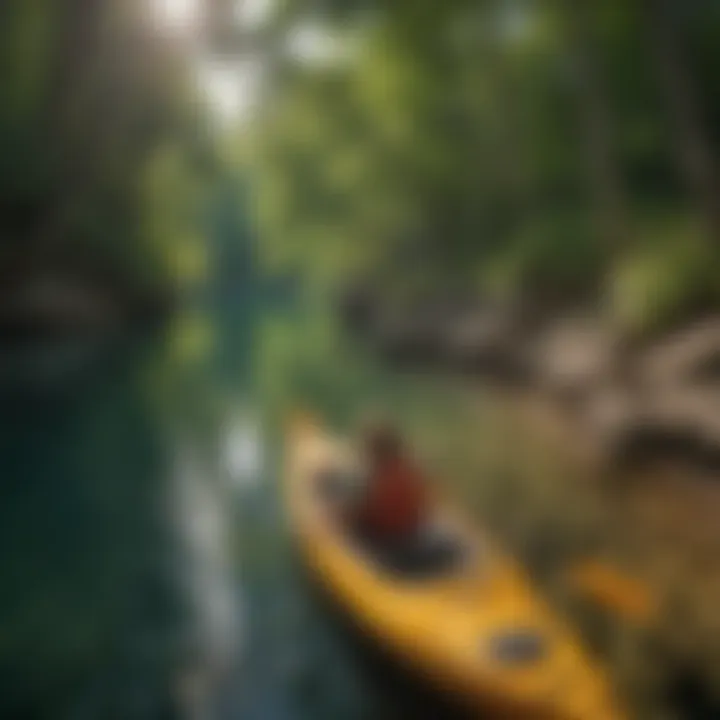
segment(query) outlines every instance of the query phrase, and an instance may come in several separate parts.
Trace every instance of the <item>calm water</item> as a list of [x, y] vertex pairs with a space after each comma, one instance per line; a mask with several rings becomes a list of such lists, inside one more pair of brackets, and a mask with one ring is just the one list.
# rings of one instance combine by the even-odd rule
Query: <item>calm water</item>
[[358, 364], [359, 370], [321, 352], [329, 346], [326, 329], [299, 316], [207, 314], [181, 320], [164, 338], [126, 341], [107, 348], [67, 342], [5, 351], [0, 359], [0, 546], [3, 550], [0, 595], [0, 716], [18, 718], [245, 718], [249, 720], [404, 717], [414, 696], [400, 693], [356, 647], [312, 594], [286, 539], [276, 490], [282, 450], [279, 433], [281, 416], [298, 401], [311, 402], [338, 419], [347, 418], [363, 397], [414, 394], [402, 383]]

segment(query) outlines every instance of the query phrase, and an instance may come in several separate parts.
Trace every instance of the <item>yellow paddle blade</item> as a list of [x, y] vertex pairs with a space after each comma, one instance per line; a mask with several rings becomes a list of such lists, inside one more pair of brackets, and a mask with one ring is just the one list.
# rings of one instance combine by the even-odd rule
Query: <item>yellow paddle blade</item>
[[632, 578], [606, 563], [599, 561], [586, 561], [570, 569], [569, 576], [570, 585], [578, 592], [609, 610], [619, 615], [636, 622], [647, 623], [655, 616], [657, 609], [652, 593], [645, 583]]

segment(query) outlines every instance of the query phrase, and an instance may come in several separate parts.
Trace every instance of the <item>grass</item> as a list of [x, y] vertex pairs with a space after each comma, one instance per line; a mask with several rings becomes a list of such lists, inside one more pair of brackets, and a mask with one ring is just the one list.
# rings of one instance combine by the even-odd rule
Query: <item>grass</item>
[[[598, 469], [592, 452], [574, 427], [542, 401], [470, 384], [469, 380], [392, 375], [392, 384], [371, 382], [354, 387], [347, 405], [355, 409], [378, 401], [405, 428], [426, 467], [447, 486], [449, 491], [529, 569], [543, 595], [585, 636], [587, 645], [603, 658], [617, 686], [638, 720], [670, 720], [679, 714], [667, 698], [681, 671], [696, 676], [712, 693], [720, 691], [720, 531], [720, 485], [708, 486], [686, 474], [657, 469], [649, 473], [608, 477]], [[586, 558], [601, 558], [647, 584], [660, 605], [657, 620], [647, 627], [612, 612], [574, 592], [567, 582], [569, 568]], [[318, 382], [333, 396], [346, 396], [353, 363], [335, 355], [329, 372], [323, 372]]]
[[[701, 513], [709, 498], [694, 498], [695, 483], [681, 474], [655, 472], [646, 477], [614, 478], [614, 483], [592, 468], [580, 454], [567, 451], [576, 446], [571, 429], [549, 413], [544, 416], [531, 403], [486, 391], [468, 392], [466, 387], [447, 389], [442, 409], [414, 414], [409, 420], [413, 439], [423, 452], [425, 461], [477, 517], [526, 565], [544, 594], [582, 632], [588, 645], [603, 657], [618, 688], [631, 707], [633, 717], [650, 720], [676, 717], [677, 710], [667, 699], [680, 667], [698, 677], [707, 688], [717, 693], [720, 682], [720, 534], [711, 512]], [[646, 627], [579, 596], [567, 583], [568, 569], [583, 558], [602, 557], [622, 571], [645, 582], [660, 605], [657, 619]]]

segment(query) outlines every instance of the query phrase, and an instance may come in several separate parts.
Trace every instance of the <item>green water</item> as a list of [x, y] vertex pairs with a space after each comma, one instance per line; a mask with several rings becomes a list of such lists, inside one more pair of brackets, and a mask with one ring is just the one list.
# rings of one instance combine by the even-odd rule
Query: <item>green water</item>
[[0, 716], [15, 718], [247, 718], [251, 720], [318, 718], [403, 717], [408, 706], [357, 650], [310, 591], [287, 540], [276, 492], [282, 449], [280, 431], [283, 414], [299, 403], [312, 404], [340, 423], [348, 420], [360, 404], [374, 398], [393, 402], [417, 397], [416, 381], [386, 375], [352, 352], [338, 350], [326, 323], [297, 312], [241, 311], [232, 308], [180, 318], [162, 337], [129, 339], [102, 345], [77, 341], [8, 349], [0, 357], [0, 544], [3, 554], [0, 594]]

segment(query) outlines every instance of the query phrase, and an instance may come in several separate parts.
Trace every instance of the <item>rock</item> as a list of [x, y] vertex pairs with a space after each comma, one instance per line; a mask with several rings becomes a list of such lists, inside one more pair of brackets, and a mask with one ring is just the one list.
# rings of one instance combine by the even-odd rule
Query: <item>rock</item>
[[422, 308], [416, 308], [411, 310], [397, 311], [379, 316], [372, 333], [373, 340], [382, 354], [392, 360], [422, 363], [439, 358], [441, 351], [441, 332], [442, 322], [436, 310]]
[[700, 323], [686, 330], [676, 334], [658, 344], [646, 349], [638, 363], [638, 374], [646, 386], [653, 387], [672, 385], [689, 382], [720, 382], [720, 318], [714, 318]]
[[376, 291], [369, 284], [357, 284], [342, 292], [338, 300], [338, 308], [341, 321], [348, 331], [355, 334], [366, 335], [371, 329], [377, 318], [380, 302]]
[[607, 387], [613, 384], [619, 362], [619, 340], [607, 327], [594, 320], [583, 318], [569, 318], [560, 322], [539, 337], [532, 350], [534, 373], [541, 388], [571, 403], [581, 403], [592, 393], [601, 390], [607, 393]]
[[[557, 398], [592, 435], [604, 456], [612, 461], [629, 461], [651, 457], [670, 456], [715, 463], [720, 459], [720, 383], [713, 383], [710, 368], [720, 360], [720, 327], [714, 323], [706, 323], [644, 351], [630, 363], [623, 355], [617, 338], [607, 329], [593, 320], [571, 319], [558, 324], [536, 342], [534, 355], [536, 374], [541, 388]], [[624, 372], [630, 366], [631, 373]]]
[[713, 390], [689, 386], [683, 387], [671, 387], [649, 399], [646, 409], [647, 420], [655, 426], [664, 429], [667, 434], [672, 431], [682, 437], [694, 439], [699, 452], [711, 452], [714, 447], [720, 455], [720, 387]]
[[[626, 462], [651, 458], [669, 458], [689, 460], [708, 466], [717, 467], [720, 461], [720, 390], [710, 391], [689, 386], [665, 389], [652, 395], [619, 397], [615, 406], [610, 412], [598, 412], [590, 418], [608, 457], [616, 461]], [[596, 400], [590, 404], [597, 411], [601, 403]]]
[[611, 458], [624, 454], [624, 448], [629, 438], [641, 424], [641, 409], [636, 398], [615, 384], [598, 390], [586, 399], [584, 419], [592, 433], [597, 438], [604, 455]]
[[497, 309], [481, 308], [468, 310], [446, 324], [442, 334], [443, 358], [452, 367], [479, 373], [496, 379], [517, 380], [528, 379], [528, 364], [515, 319], [510, 312]]
[[695, 461], [714, 467], [720, 466], [720, 319], [711, 319], [698, 324], [644, 350], [636, 360], [635, 371], [638, 394], [633, 422], [625, 429], [622, 439], [622, 453], [627, 456], [668, 456]]

